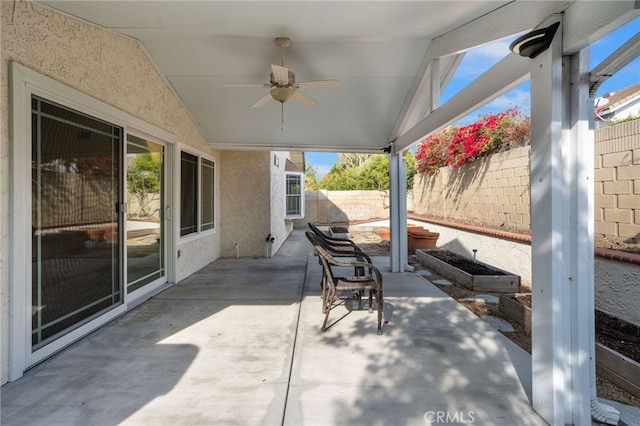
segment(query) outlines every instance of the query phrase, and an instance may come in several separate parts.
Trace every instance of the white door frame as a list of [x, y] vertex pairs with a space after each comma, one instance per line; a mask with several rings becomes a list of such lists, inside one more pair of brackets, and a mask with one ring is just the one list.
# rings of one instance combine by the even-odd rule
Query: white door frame
[[[17, 63], [11, 63], [10, 71], [12, 111], [12, 143], [10, 205], [10, 250], [11, 256], [9, 272], [10, 283], [9, 368], [9, 380], [14, 381], [21, 377], [25, 370], [67, 346], [136, 305], [175, 281], [175, 258], [170, 255], [175, 249], [175, 240], [173, 236], [174, 223], [167, 223], [167, 283], [153, 287], [141, 294], [132, 293], [132, 298], [123, 292], [123, 303], [36, 351], [31, 352], [31, 284], [31, 228], [31, 96], [36, 95], [103, 120], [110, 122], [123, 128], [123, 152], [126, 148], [126, 132], [141, 132], [167, 144], [167, 182], [171, 182], [174, 165], [172, 161], [171, 148], [177, 141], [173, 135], [165, 131]], [[174, 199], [172, 185], [166, 184], [166, 208], [171, 208]]]

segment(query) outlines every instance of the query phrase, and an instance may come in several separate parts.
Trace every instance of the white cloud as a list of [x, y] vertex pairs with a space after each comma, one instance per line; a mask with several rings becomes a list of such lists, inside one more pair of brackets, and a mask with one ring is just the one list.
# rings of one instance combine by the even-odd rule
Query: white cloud
[[486, 106], [492, 108], [497, 111], [501, 111], [515, 106], [519, 107], [520, 111], [524, 113], [528, 113], [530, 106], [530, 94], [528, 90], [515, 89], [497, 98]]
[[483, 45], [468, 51], [465, 56], [468, 56], [475, 60], [486, 62], [488, 60], [492, 61], [496, 63], [510, 53], [509, 46], [511, 40], [500, 40]]
[[457, 121], [456, 124], [469, 124], [478, 120], [480, 115], [496, 113], [501, 112], [513, 107], [518, 107], [521, 113], [526, 114], [530, 114], [530, 94], [528, 90], [528, 85], [524, 88], [520, 87], [512, 90], [490, 102], [482, 107], [474, 111], [465, 117]]
[[478, 77], [509, 54], [509, 45], [512, 39], [505, 39], [489, 43], [467, 51], [463, 60], [456, 72], [456, 76], [467, 81], [471, 81]]

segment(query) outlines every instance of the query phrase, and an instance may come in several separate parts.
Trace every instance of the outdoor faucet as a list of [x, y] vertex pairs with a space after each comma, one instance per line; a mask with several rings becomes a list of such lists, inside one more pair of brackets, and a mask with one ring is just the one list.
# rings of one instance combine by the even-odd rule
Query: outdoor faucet
[[272, 237], [269, 233], [265, 240], [266, 244], [266, 258], [268, 258], [272, 257], [272, 246], [275, 239], [275, 237]]

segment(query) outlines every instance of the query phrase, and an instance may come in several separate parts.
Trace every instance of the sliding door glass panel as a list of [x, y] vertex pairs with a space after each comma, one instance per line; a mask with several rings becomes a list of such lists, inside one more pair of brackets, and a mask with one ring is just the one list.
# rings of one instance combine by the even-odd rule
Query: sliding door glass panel
[[127, 215], [127, 291], [130, 293], [165, 276], [164, 223], [163, 219], [164, 193], [164, 176], [163, 172], [164, 158], [164, 146], [135, 136], [127, 135]]
[[32, 97], [32, 350], [34, 351], [114, 307], [122, 303], [119, 232], [120, 228], [118, 207], [121, 203], [121, 128], [37, 97]]

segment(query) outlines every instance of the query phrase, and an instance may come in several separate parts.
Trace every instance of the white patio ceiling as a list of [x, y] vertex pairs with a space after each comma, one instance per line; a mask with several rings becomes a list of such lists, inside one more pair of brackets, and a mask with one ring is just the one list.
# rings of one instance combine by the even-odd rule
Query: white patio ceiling
[[[430, 57], [440, 57], [440, 83], [445, 83], [457, 54], [470, 47], [532, 28], [551, 14], [564, 10], [572, 2], [560, 1], [407, 1], [375, 2], [287, 1], [283, 2], [157, 1], [37, 1], [43, 4], [139, 40], [162, 75], [173, 88], [213, 148], [221, 149], [268, 149], [344, 151], [378, 151], [421, 119], [431, 100], [431, 87], [425, 77]], [[259, 110], [250, 107], [268, 89], [222, 87], [223, 82], [268, 83], [271, 63], [279, 64], [280, 52], [274, 41], [275, 37], [290, 37], [291, 45], [286, 52], [286, 66], [296, 73], [296, 80], [339, 79], [343, 86], [338, 89], [304, 89], [320, 103], [313, 109], [291, 100], [284, 104], [284, 130], [281, 130], [281, 105], [273, 100]], [[411, 100], [419, 85], [420, 97]]]

